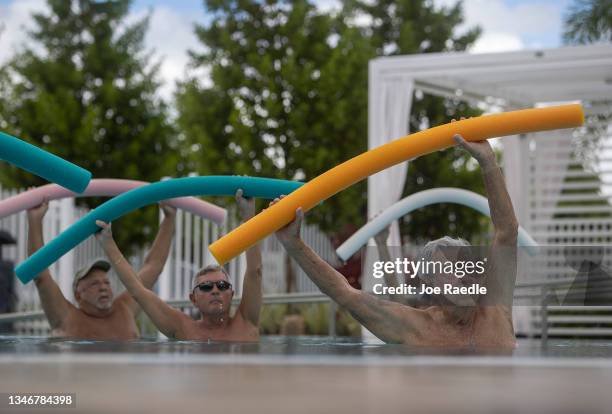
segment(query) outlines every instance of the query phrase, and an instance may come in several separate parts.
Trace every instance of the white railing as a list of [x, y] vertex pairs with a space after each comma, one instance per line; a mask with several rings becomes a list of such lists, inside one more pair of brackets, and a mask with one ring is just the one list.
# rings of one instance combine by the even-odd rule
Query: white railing
[[[612, 125], [595, 120], [587, 116], [585, 128], [574, 130], [564, 130], [541, 134], [528, 134], [517, 139], [511, 151], [504, 153], [505, 159], [511, 161], [510, 168], [505, 170], [509, 187], [515, 189], [513, 200], [522, 225], [541, 246], [560, 246], [557, 250], [549, 248], [545, 257], [538, 256], [535, 261], [531, 261], [519, 273], [517, 281], [520, 285], [535, 283], [545, 284], [552, 281], [572, 280], [577, 272], [565, 265], [563, 246], [593, 245], [602, 246], [612, 246], [612, 183], [610, 176], [612, 137]], [[524, 312], [523, 334], [539, 334], [541, 329], [540, 312], [538, 307], [536, 312]], [[612, 267], [612, 256], [605, 254], [602, 265], [606, 267]], [[551, 334], [569, 333], [569, 330], [550, 330]], [[607, 115], [610, 120], [612, 116], [608, 105]], [[540, 293], [535, 286], [532, 293]], [[587, 104], [587, 115], [592, 112]]]

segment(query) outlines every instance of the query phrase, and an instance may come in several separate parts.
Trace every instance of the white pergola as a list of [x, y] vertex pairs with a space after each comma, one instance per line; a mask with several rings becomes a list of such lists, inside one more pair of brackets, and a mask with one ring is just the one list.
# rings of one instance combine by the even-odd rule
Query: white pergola
[[[526, 108], [553, 103], [579, 101], [584, 105], [586, 114], [612, 113], [612, 44], [595, 45], [488, 54], [444, 53], [383, 57], [370, 61], [369, 70], [368, 147], [373, 148], [407, 134], [413, 97], [416, 92], [465, 100], [490, 112]], [[576, 162], [575, 143], [577, 139], [589, 139], [584, 135], [578, 138], [572, 129], [504, 138], [502, 142], [504, 154], [504, 171], [511, 196], [520, 222], [538, 242], [550, 244], [560, 234], [571, 234], [575, 237], [564, 244], [586, 244], [603, 236], [612, 243], [612, 226], [594, 230], [585, 225], [580, 216], [584, 208], [561, 207], [565, 211], [576, 216], [560, 227], [553, 217], [559, 211], [558, 202], [569, 196], [560, 194], [567, 177], [573, 177], [567, 166]], [[370, 177], [368, 181], [368, 219], [400, 199], [406, 179], [410, 179], [409, 163], [403, 163]], [[609, 199], [612, 192], [612, 177], [606, 180], [606, 173], [612, 173], [612, 169], [599, 171], [599, 195], [590, 195], [600, 200]], [[612, 150], [612, 142], [606, 144], [605, 139], [596, 164], [600, 168], [612, 160], [608, 147]], [[400, 245], [398, 226], [395, 222], [390, 237], [390, 245]], [[363, 280], [364, 289], [370, 289], [372, 280]], [[612, 212], [612, 208], [603, 206], [598, 209]], [[582, 171], [576, 176], [592, 174]]]

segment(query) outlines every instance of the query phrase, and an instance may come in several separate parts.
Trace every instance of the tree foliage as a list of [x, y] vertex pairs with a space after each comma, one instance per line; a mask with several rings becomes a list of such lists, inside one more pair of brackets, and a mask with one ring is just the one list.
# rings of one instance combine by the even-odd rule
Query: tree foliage
[[[435, 7], [431, 1], [345, 1], [338, 13], [321, 13], [308, 1], [204, 0], [208, 12], [214, 14], [211, 23], [197, 27], [197, 34], [206, 51], [200, 54], [192, 53], [192, 65], [209, 70], [211, 83], [192, 78], [181, 84], [177, 98], [179, 128], [182, 136], [191, 147], [190, 168], [207, 173], [252, 174], [290, 179], [308, 180], [367, 149], [367, 72], [369, 59], [382, 55], [465, 50], [479, 35], [478, 28], [459, 34], [454, 33], [462, 21], [461, 4], [444, 8]], [[452, 151], [422, 157], [411, 164], [406, 192], [411, 193], [430, 186], [453, 185], [482, 190], [479, 172], [467, 167], [467, 156]], [[362, 225], [366, 218], [365, 181], [340, 193], [309, 213], [309, 218], [326, 230], [334, 232], [347, 225]], [[428, 123], [432, 126], [462, 115], [474, 115], [464, 104], [452, 100], [425, 96], [415, 99], [411, 130]], [[411, 234], [423, 230], [422, 222], [439, 232], [452, 220], [451, 210], [441, 208], [417, 217], [404, 229]], [[483, 229], [475, 214], [467, 212], [465, 221], [457, 225], [470, 234]], [[427, 181], [415, 183], [415, 175], [427, 176]]]
[[[458, 2], [452, 7], [435, 7], [431, 1], [404, 1], [381, 0], [373, 2], [352, 0], [347, 3], [346, 12], [354, 19], [367, 17], [368, 25], [364, 27], [365, 34], [370, 38], [379, 55], [396, 55], [464, 51], [477, 39], [481, 32], [480, 28], [476, 27], [457, 34], [457, 27], [463, 23], [462, 3]], [[410, 162], [403, 194], [406, 196], [426, 189], [438, 187], [460, 187], [484, 194], [484, 187], [480, 172], [468, 154], [454, 149], [449, 149], [424, 156]], [[433, 208], [422, 209], [404, 218], [401, 224], [401, 233], [416, 242], [422, 242], [448, 234], [477, 241], [489, 222], [471, 210], [453, 205], [440, 205]], [[409, 129], [413, 132], [449, 122], [453, 118], [476, 116], [481, 113], [459, 99], [445, 98], [424, 94], [417, 90], [413, 101]]]
[[[197, 36], [206, 48], [206, 53], [193, 54], [193, 64], [210, 68], [211, 85], [203, 86], [195, 78], [183, 83], [177, 96], [179, 128], [193, 147], [192, 168], [202, 173], [245, 174], [307, 181], [337, 164], [365, 150], [367, 74], [365, 69], [372, 50], [359, 31], [328, 15], [320, 13], [310, 2], [303, 0], [289, 2], [269, 1], [254, 1], [205, 1], [208, 11], [214, 14], [211, 24], [197, 27]], [[362, 215], [364, 184], [351, 188], [323, 204], [310, 215], [326, 229], [336, 228], [339, 220], [358, 221]]]
[[575, 0], [564, 18], [564, 28], [563, 39], [565, 43], [574, 44], [585, 44], [599, 42], [608, 42], [612, 41], [612, 2], [609, 0]]
[[[48, 12], [33, 14], [35, 28], [29, 33], [31, 41], [11, 62], [8, 68], [10, 86], [0, 106], [0, 126], [6, 131], [90, 170], [95, 178], [121, 178], [156, 181], [174, 171], [174, 150], [172, 144], [172, 129], [168, 122], [166, 105], [158, 98], [157, 66], [144, 46], [144, 38], [148, 25], [148, 17], [131, 24], [126, 20], [130, 4], [129, 0], [101, 2], [90, 0], [48, 0]], [[151, 208], [131, 215], [116, 226], [117, 237], [129, 246], [142, 242], [157, 218], [156, 209]], [[41, 179], [21, 170], [4, 166], [1, 175], [2, 184], [19, 187], [44, 184]], [[84, 200], [90, 206], [96, 205], [100, 200]]]

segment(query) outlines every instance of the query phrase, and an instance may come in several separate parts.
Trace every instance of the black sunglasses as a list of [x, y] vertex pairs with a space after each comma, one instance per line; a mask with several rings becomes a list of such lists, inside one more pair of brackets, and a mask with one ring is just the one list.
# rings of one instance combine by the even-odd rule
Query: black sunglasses
[[210, 292], [212, 291], [214, 286], [216, 285], [218, 290], [220, 291], [224, 291], [229, 289], [232, 287], [231, 283], [221, 280], [214, 282], [210, 281], [204, 282], [195, 286], [192, 291], [194, 291], [199, 288], [201, 292]]

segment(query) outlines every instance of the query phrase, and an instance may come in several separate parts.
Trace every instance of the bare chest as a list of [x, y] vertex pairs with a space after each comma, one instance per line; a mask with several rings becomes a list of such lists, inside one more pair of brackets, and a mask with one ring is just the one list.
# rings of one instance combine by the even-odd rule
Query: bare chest
[[215, 341], [250, 342], [257, 342], [259, 338], [258, 328], [244, 321], [240, 318], [234, 316], [230, 321], [226, 327], [212, 328], [207, 327], [200, 321], [194, 321], [186, 325], [177, 337], [177, 339], [186, 340]]
[[512, 349], [515, 345], [515, 336], [511, 318], [506, 310], [496, 307], [490, 307], [479, 310], [473, 322], [462, 325], [445, 323], [434, 323], [430, 322], [421, 328], [418, 335], [410, 341], [410, 345], [458, 348], [505, 348]]
[[82, 339], [105, 340], [126, 340], [137, 339], [139, 336], [139, 332], [133, 316], [128, 310], [118, 307], [111, 312], [107, 317], [96, 317], [90, 316], [78, 309], [72, 310], [60, 329], [52, 333], [55, 336], [62, 336]]

